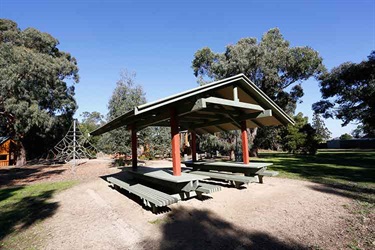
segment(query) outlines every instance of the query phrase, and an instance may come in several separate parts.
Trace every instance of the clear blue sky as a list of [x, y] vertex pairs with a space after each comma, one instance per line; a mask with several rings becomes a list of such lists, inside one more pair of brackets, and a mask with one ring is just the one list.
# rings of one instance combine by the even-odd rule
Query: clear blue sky
[[[69, 0], [59, 1], [0, 0], [0, 17], [11, 19], [17, 22], [21, 29], [32, 27], [51, 34], [60, 41], [59, 49], [70, 52], [77, 59], [80, 70], [80, 83], [76, 85], [76, 97], [79, 107], [77, 115], [85, 111], [98, 111], [106, 115], [108, 101], [119, 77], [120, 70], [125, 68], [137, 72], [137, 80], [144, 88], [148, 102], [197, 86], [191, 67], [193, 56], [198, 49], [207, 46], [217, 52], [223, 52], [226, 45], [235, 43], [242, 37], [261, 37], [264, 32], [274, 27], [279, 27], [285, 38], [290, 41], [292, 46], [309, 46], [318, 51], [324, 59], [324, 64], [329, 69], [346, 61], [359, 62], [367, 57], [375, 47], [375, 1], [356, 0], [326, 1], [219, 1], [120, 1], [73, 1]], [[305, 95], [297, 109], [312, 118], [311, 104], [321, 99], [318, 83], [314, 78], [303, 83]], [[340, 127], [341, 121], [329, 119], [326, 124], [335, 137], [352, 130], [355, 126]]]

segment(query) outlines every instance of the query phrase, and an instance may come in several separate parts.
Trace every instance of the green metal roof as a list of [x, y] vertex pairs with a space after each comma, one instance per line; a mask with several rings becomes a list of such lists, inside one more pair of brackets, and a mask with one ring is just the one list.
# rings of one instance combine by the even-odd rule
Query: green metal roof
[[138, 130], [142, 129], [148, 126], [169, 126], [169, 121], [171, 109], [174, 109], [178, 117], [180, 129], [184, 130], [189, 129], [201, 134], [239, 129], [241, 120], [246, 120], [247, 127], [251, 128], [256, 127], [294, 124], [293, 119], [286, 114], [281, 108], [243, 74], [234, 76], [195, 88], [152, 102], [137, 106], [132, 110], [116, 118], [89, 134], [94, 135], [99, 135], [123, 126], [127, 126], [128, 130], [133, 127]]

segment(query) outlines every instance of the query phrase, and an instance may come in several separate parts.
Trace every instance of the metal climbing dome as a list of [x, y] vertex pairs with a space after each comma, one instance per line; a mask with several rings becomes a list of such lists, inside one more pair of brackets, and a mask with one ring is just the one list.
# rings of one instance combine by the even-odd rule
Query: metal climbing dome
[[56, 162], [68, 162], [72, 160], [75, 162], [75, 160], [89, 158], [89, 159], [96, 158], [97, 149], [91, 144], [79, 129], [77, 125], [77, 121], [78, 120], [74, 119], [73, 123], [70, 127], [64, 138], [55, 145], [54, 148], [49, 151], [47, 159]]

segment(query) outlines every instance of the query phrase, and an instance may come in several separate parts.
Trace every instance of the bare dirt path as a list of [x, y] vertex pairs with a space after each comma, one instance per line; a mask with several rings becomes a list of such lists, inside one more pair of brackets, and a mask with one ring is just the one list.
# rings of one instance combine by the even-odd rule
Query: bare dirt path
[[[309, 182], [278, 178], [266, 178], [264, 184], [251, 184], [245, 189], [240, 190], [226, 187], [220, 192], [212, 194], [212, 198], [203, 201], [192, 199], [170, 206], [171, 211], [156, 215], [141, 207], [136, 201], [108, 187], [107, 183], [102, 178], [94, 178], [56, 195], [54, 199], [60, 205], [55, 214], [44, 222], [42, 232], [46, 236], [42, 249], [239, 249], [335, 249], [346, 248], [347, 236], [346, 219], [352, 216], [344, 206], [350, 204], [351, 200], [334, 194], [320, 191], [320, 185]], [[119, 171], [103, 163], [95, 167], [106, 169], [97, 173], [111, 173]], [[164, 166], [171, 163], [166, 162], [149, 162], [151, 166]]]

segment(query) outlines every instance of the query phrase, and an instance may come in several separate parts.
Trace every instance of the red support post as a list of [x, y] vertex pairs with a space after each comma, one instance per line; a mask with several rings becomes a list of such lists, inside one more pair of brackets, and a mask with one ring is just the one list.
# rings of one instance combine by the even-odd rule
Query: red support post
[[134, 126], [132, 126], [131, 132], [132, 148], [132, 166], [133, 170], [136, 170], [137, 168], [137, 134]]
[[172, 153], [173, 173], [174, 176], [180, 176], [181, 174], [181, 168], [180, 147], [180, 140], [178, 124], [178, 120], [175, 109], [171, 109], [170, 116], [171, 135]]
[[196, 158], [196, 135], [195, 131], [191, 131], [191, 138], [192, 136], [191, 146], [192, 160], [194, 163], [197, 159]]
[[242, 144], [243, 162], [244, 164], [248, 164], [249, 162], [249, 155], [248, 144], [247, 131], [246, 120], [242, 121], [241, 122], [241, 132]]

